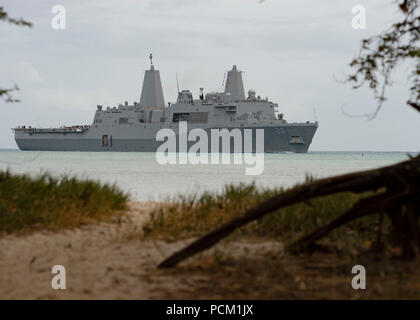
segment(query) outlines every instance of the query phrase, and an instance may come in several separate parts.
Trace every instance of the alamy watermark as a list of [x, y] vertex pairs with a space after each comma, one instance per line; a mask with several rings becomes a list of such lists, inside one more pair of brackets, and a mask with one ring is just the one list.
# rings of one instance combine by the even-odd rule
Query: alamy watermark
[[52, 278], [51, 283], [51, 285], [54, 290], [65, 290], [66, 288], [66, 270], [64, 266], [60, 265], [54, 265], [52, 268], [51, 273], [56, 275]]
[[[174, 130], [167, 128], [160, 129], [157, 133], [156, 137], [156, 141], [164, 141], [158, 148], [156, 152], [156, 159], [158, 163], [162, 165], [171, 164], [233, 164], [239, 165], [244, 163], [250, 166], [245, 169], [245, 175], [259, 175], [263, 173], [264, 169], [264, 129], [242, 129], [236, 128], [229, 130], [225, 128], [215, 129], [210, 129], [210, 138], [206, 130], [199, 128], [194, 128], [188, 132], [188, 125], [186, 121], [180, 121], [178, 124], [178, 136]], [[255, 131], [255, 148], [253, 148], [253, 131]], [[188, 142], [195, 142], [194, 144], [190, 143], [190, 147], [188, 149]], [[233, 146], [230, 144], [233, 139]], [[233, 151], [233, 156], [230, 152]]]
[[366, 270], [364, 266], [362, 265], [354, 265], [351, 270], [352, 274], [356, 274], [352, 279], [351, 285], [354, 290], [365, 290], [366, 288]]
[[54, 16], [52, 17], [51, 24], [52, 29], [57, 30], [62, 30], [66, 29], [66, 10], [64, 6], [62, 5], [54, 5], [56, 6], [52, 7], [51, 12]]
[[354, 15], [352, 21], [352, 28], [356, 30], [361, 29], [366, 29], [366, 8], [362, 5], [356, 5], [352, 7], [352, 14]]

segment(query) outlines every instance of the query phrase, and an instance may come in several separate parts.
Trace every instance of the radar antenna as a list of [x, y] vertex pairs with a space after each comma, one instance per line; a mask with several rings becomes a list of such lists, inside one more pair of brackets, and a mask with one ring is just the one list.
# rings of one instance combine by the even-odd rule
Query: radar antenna
[[179, 88], [178, 75], [176, 72], [176, 76], [177, 88], [178, 94], [180, 92]]
[[224, 90], [225, 83], [227, 72], [228, 71], [225, 71], [224, 76], [222, 83], [222, 90]]
[[316, 124], [318, 122], [317, 119], [316, 110], [317, 109], [313, 108], [314, 116]]

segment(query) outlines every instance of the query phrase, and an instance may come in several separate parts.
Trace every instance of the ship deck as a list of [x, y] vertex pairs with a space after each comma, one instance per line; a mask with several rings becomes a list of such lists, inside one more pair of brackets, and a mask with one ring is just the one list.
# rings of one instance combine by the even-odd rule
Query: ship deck
[[37, 128], [27, 127], [23, 126], [23, 127], [12, 128], [12, 130], [21, 132], [34, 134], [35, 133], [83, 133], [88, 130], [91, 126], [87, 125], [82, 125], [78, 126], [65, 127], [57, 128]]

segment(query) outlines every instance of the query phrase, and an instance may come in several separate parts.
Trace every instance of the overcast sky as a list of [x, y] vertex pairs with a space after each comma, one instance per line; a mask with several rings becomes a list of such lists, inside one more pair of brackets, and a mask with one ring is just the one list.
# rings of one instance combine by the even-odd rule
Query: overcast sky
[[[14, 96], [22, 101], [16, 104], [7, 104], [0, 100], [0, 148], [17, 148], [10, 128], [20, 125], [54, 126], [91, 123], [97, 104], [113, 106], [124, 101], [138, 101], [144, 72], [149, 66], [148, 54], [153, 53], [155, 67], [160, 70], [166, 103], [176, 99], [176, 71], [182, 89], [190, 89], [197, 98], [200, 86], [207, 91], [221, 90], [224, 72], [236, 64], [243, 73], [245, 89], [255, 89], [257, 94], [276, 102], [289, 122], [314, 121], [314, 108], [320, 125], [309, 150], [316, 151], [418, 151], [420, 147], [420, 115], [405, 105], [408, 95], [406, 76], [409, 67], [404, 65], [394, 77], [395, 83], [387, 92], [389, 98], [375, 120], [368, 121], [364, 118], [350, 118], [342, 110], [355, 115], [373, 112], [377, 105], [369, 89], [355, 90], [338, 82], [334, 78], [343, 79], [352, 58], [356, 56], [362, 39], [380, 32], [400, 17], [394, 0], [235, 0], [135, 0], [125, 1], [75, 0], [55, 1], [5, 0], [2, 4], [11, 17], [23, 17], [35, 24], [32, 29], [0, 23], [0, 87], [5, 88], [18, 84], [21, 90]], [[366, 6], [367, 29], [354, 31], [351, 24], [353, 16], [351, 8], [358, 4]], [[55, 30], [51, 27], [52, 7], [59, 4], [66, 8], [66, 30]]]

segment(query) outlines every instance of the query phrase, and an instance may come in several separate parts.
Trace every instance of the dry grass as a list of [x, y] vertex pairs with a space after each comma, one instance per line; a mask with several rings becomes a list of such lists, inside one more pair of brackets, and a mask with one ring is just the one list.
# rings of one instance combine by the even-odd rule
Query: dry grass
[[119, 190], [115, 186], [103, 185], [95, 181], [78, 179], [70, 177], [64, 177], [57, 179], [45, 174], [35, 178], [24, 175], [14, 175], [9, 172], [0, 172], [0, 233], [8, 233], [43, 228], [55, 230], [63, 228], [76, 227], [89, 222], [108, 218], [120, 213], [127, 208], [128, 196]]
[[[394, 259], [401, 256], [401, 250], [395, 246], [390, 223], [386, 217], [383, 228], [383, 237], [386, 243], [384, 254], [379, 260], [373, 249], [377, 234], [377, 216], [370, 216], [359, 219], [333, 231], [311, 252], [295, 256], [286, 253], [275, 244], [287, 244], [327, 223], [350, 208], [356, 202], [372, 193], [355, 194], [348, 192], [314, 199], [308, 202], [299, 203], [274, 212], [238, 230], [220, 245], [187, 260], [174, 269], [156, 271], [155, 278], [162, 277], [163, 281], [177, 280], [182, 290], [177, 291], [175, 296], [170, 292], [162, 290], [165, 298], [196, 299], [420, 299], [420, 278], [418, 261], [411, 262]], [[265, 189], [250, 185], [241, 184], [236, 186], [228, 185], [221, 193], [207, 193], [203, 195], [180, 196], [162, 204], [151, 212], [150, 219], [144, 227], [144, 237], [174, 241], [201, 236], [236, 217], [265, 200], [283, 191], [282, 189]], [[359, 264], [365, 266], [367, 274], [367, 290], [353, 290], [351, 286], [352, 267]], [[269, 252], [263, 252], [260, 247], [272, 247]], [[238, 247], [240, 243], [247, 252], [239, 252]]]
[[[254, 184], [227, 185], [221, 193], [206, 193], [202, 195], [181, 196], [166, 202], [151, 212], [150, 220], [144, 227], [144, 236], [162, 239], [169, 241], [200, 236], [231, 220], [270, 197], [283, 191], [282, 189], [271, 189], [257, 188]], [[347, 210], [356, 202], [369, 194], [356, 194], [348, 192], [320, 198], [316, 198], [310, 201], [300, 203], [278, 210], [251, 224], [236, 231], [229, 239], [245, 238], [273, 239], [288, 243], [330, 221]], [[332, 243], [339, 249], [347, 249], [351, 251], [370, 246], [374, 242], [376, 233], [372, 232], [377, 228], [377, 216], [370, 216], [356, 221], [334, 231], [323, 242]], [[385, 221], [385, 235], [389, 230], [389, 222]]]

